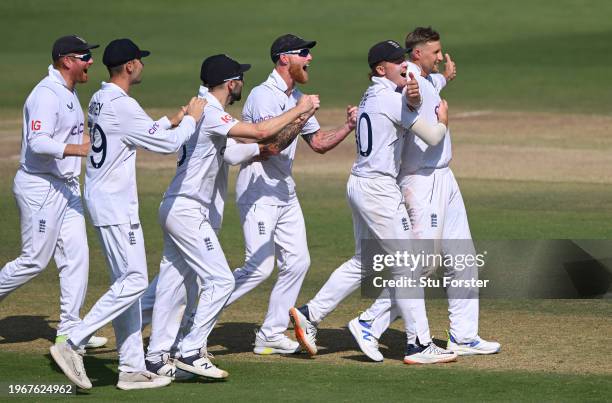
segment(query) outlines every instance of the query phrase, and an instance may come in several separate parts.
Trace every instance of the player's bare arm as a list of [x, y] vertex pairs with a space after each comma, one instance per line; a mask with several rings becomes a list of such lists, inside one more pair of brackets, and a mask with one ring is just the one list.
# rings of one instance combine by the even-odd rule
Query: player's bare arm
[[344, 125], [335, 129], [326, 131], [320, 130], [312, 134], [304, 136], [305, 139], [313, 151], [322, 154], [334, 148], [347, 137], [349, 133], [353, 131], [356, 125], [357, 107], [349, 105], [346, 111], [346, 121]]
[[280, 115], [272, 119], [265, 120], [255, 124], [243, 122], [237, 124], [227, 133], [231, 137], [243, 138], [246, 139], [265, 140], [277, 135], [282, 129], [296, 120], [303, 114], [311, 114], [318, 108], [320, 103], [318, 95], [303, 95], [300, 99], [295, 107]]
[[308, 120], [312, 114], [303, 114], [293, 122], [288, 125], [275, 137], [260, 143], [260, 156], [268, 156], [277, 155], [291, 144], [300, 133]]

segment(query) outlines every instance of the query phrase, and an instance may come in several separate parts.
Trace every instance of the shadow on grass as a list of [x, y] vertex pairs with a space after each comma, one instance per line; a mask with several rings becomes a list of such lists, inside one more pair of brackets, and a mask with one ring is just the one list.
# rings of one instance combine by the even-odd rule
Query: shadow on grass
[[[213, 352], [217, 356], [240, 353], [252, 352], [255, 337], [254, 332], [257, 328], [256, 323], [232, 322], [226, 322], [216, 326], [209, 338], [209, 347], [222, 346], [223, 350]], [[355, 351], [360, 352], [358, 345], [347, 328], [323, 328], [318, 329], [317, 337], [318, 355], [323, 355]], [[386, 358], [403, 360], [406, 341], [406, 337], [403, 331], [389, 328], [381, 338], [380, 351]], [[345, 359], [362, 362], [370, 361], [365, 355], [357, 354], [351, 356], [343, 357]], [[284, 356], [293, 359], [309, 359], [308, 354], [295, 354]], [[446, 345], [446, 340], [433, 339], [436, 344], [443, 347]], [[294, 340], [293, 330], [289, 329], [286, 333]]]
[[38, 316], [20, 315], [18, 316], [10, 316], [0, 320], [0, 337], [4, 340], [0, 340], [0, 344], [6, 344], [28, 342], [40, 339], [45, 339], [54, 342], [57, 330], [50, 324], [55, 324], [59, 322], [55, 320], [49, 320], [47, 316]]

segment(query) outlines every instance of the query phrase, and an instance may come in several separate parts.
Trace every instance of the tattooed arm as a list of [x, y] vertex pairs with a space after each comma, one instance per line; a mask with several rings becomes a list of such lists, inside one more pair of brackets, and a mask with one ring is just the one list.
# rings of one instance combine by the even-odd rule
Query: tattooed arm
[[313, 115], [310, 114], [303, 114], [293, 122], [288, 125], [275, 137], [270, 140], [260, 143], [260, 152], [263, 151], [262, 155], [277, 155], [291, 144], [300, 133], [308, 119]]
[[357, 107], [349, 106], [347, 109], [347, 116], [344, 125], [335, 129], [326, 131], [320, 130], [312, 134], [305, 135], [304, 138], [312, 149], [316, 152], [322, 154], [336, 147], [341, 141], [345, 139], [348, 135], [356, 126], [356, 119]]

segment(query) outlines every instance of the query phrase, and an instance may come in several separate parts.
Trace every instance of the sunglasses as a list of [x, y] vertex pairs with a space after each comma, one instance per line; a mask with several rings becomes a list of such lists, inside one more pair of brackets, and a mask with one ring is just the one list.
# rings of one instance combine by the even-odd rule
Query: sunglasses
[[244, 76], [242, 75], [244, 74], [240, 74], [240, 75], [229, 78], [222, 80], [225, 82], [233, 80], [243, 81]]
[[65, 56], [73, 58], [78, 59], [84, 62], [87, 62], [92, 59], [92, 54], [90, 53], [86, 53], [84, 54], [72, 54], [60, 55], [60, 57], [63, 56]]
[[310, 53], [310, 49], [308, 48], [302, 48], [304, 49], [293, 50], [279, 53], [279, 55], [282, 54], [296, 54], [300, 56], [301, 57], [307, 57]]

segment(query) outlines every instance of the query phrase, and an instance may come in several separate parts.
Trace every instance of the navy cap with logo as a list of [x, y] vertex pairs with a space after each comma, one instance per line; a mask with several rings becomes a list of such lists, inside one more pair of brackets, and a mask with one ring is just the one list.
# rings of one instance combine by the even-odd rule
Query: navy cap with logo
[[202, 62], [200, 77], [204, 85], [211, 88], [223, 83], [232, 79], [242, 80], [244, 71], [245, 72], [251, 68], [251, 64], [241, 64], [224, 54], [218, 54], [207, 58]]
[[408, 51], [395, 41], [391, 40], [387, 40], [378, 43], [371, 47], [368, 53], [368, 63], [371, 68], [383, 61], [394, 61], [404, 57]]
[[91, 49], [99, 48], [99, 44], [91, 44], [87, 43], [84, 39], [76, 35], [68, 35], [58, 38], [54, 43], [52, 49], [52, 60], [57, 61], [61, 56], [65, 56], [72, 53], [76, 53], [85, 52]]
[[291, 34], [286, 34], [279, 37], [272, 43], [270, 51], [272, 61], [276, 63], [282, 53], [290, 51], [302, 49], [306, 48], [310, 49], [314, 47], [317, 43], [316, 41], [308, 41], [301, 38], [295, 35]]
[[126, 38], [112, 40], [105, 48], [103, 56], [103, 64], [109, 67], [113, 67], [121, 65], [131, 60], [138, 59], [148, 56], [151, 52], [144, 50], [140, 50], [134, 42]]

